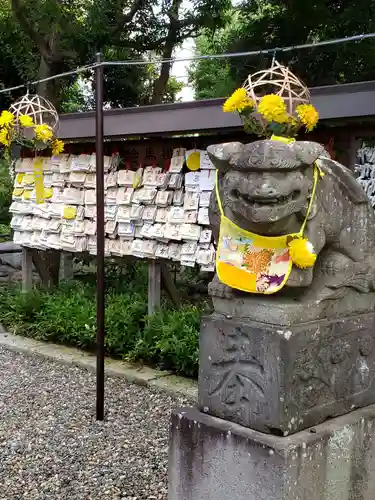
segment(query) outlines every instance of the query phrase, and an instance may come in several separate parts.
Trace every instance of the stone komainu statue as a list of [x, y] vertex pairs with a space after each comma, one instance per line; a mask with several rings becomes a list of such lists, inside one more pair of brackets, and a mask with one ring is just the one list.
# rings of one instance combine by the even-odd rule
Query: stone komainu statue
[[[300, 306], [300, 318], [304, 317], [303, 309], [309, 304], [314, 304], [315, 317], [356, 313], [373, 310], [375, 303], [374, 283], [375, 269], [375, 218], [374, 211], [365, 193], [349, 169], [330, 159], [322, 146], [316, 143], [300, 141], [288, 144], [277, 141], [261, 140], [245, 145], [237, 142], [209, 146], [207, 150], [211, 159], [218, 171], [218, 188], [224, 213], [228, 218], [243, 229], [263, 236], [277, 236], [298, 231], [306, 214], [313, 183], [313, 165], [315, 161], [325, 175], [319, 180], [315, 197], [308, 218], [305, 235], [313, 245], [318, 257], [314, 266], [306, 269], [293, 268], [285, 287], [272, 297], [263, 297], [262, 301], [271, 300]], [[241, 296], [242, 301], [262, 300], [256, 295], [239, 293], [221, 283], [216, 276], [208, 289], [214, 298], [233, 298]], [[217, 242], [220, 224], [220, 216], [216, 197], [213, 193], [210, 208], [210, 221], [215, 239]]]

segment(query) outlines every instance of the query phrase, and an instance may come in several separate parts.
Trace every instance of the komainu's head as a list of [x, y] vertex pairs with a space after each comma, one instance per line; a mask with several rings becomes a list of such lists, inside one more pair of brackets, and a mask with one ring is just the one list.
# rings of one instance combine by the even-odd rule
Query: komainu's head
[[276, 222], [302, 210], [307, 205], [313, 182], [313, 163], [318, 157], [327, 155], [323, 147], [317, 143], [300, 141], [288, 144], [278, 141], [262, 140], [244, 145], [238, 142], [210, 146], [206, 149], [212, 161], [219, 172], [219, 186], [223, 207], [229, 210], [236, 220], [246, 220], [253, 224], [260, 224]]

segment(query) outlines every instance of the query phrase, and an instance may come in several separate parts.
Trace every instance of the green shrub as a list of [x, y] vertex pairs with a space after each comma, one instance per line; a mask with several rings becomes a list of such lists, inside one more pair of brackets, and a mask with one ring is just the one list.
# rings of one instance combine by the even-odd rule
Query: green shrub
[[199, 345], [199, 333], [201, 310], [194, 306], [186, 306], [176, 311], [166, 310], [155, 313], [147, 319], [144, 329], [134, 347], [127, 357], [130, 360], [143, 360], [156, 364], [159, 368], [171, 370], [189, 376], [196, 376], [198, 369]]
[[147, 313], [147, 304], [146, 297], [138, 293], [127, 293], [118, 294], [112, 293], [107, 299], [106, 316], [105, 320], [106, 324], [106, 335], [105, 340], [107, 351], [116, 356], [123, 356], [133, 348], [142, 331]]
[[[155, 366], [189, 376], [196, 376], [198, 368], [198, 349], [199, 329], [201, 312], [199, 308], [187, 305], [177, 311], [165, 308], [151, 316], [147, 317], [147, 297], [140, 280], [137, 286], [128, 282], [128, 292], [116, 293], [113, 289], [106, 294], [106, 316], [105, 348], [108, 355], [149, 363]], [[93, 285], [77, 281], [63, 284], [59, 289], [49, 292], [37, 289], [30, 293], [22, 294], [19, 286], [0, 286], [0, 321], [9, 331], [36, 339], [80, 347], [89, 350], [93, 350], [96, 342], [96, 312], [95, 289]], [[143, 291], [132, 291], [139, 288]]]
[[11, 233], [11, 229], [9, 224], [4, 224], [0, 223], [0, 237], [2, 237], [4, 235], [9, 235]]
[[12, 286], [8, 287], [0, 287], [0, 299], [1, 303], [0, 308], [0, 321], [2, 324], [16, 333], [27, 335], [29, 328], [35, 321], [43, 305], [43, 295], [41, 291], [36, 290], [28, 294], [22, 294], [19, 286]]
[[[128, 293], [132, 292], [146, 294], [147, 292], [148, 268], [147, 263], [136, 261], [132, 262], [128, 262], [121, 259], [111, 258], [106, 258], [105, 265], [105, 284], [107, 292]], [[96, 284], [96, 265], [94, 256], [84, 254], [74, 258], [75, 270], [75, 276], [78, 281], [87, 283], [94, 287]]]
[[66, 284], [63, 288], [57, 290], [51, 293], [45, 293], [43, 306], [35, 319], [34, 325], [33, 337], [38, 339], [51, 341], [76, 346], [87, 349], [93, 349], [95, 345], [95, 339], [96, 335], [95, 330], [96, 319], [95, 298], [93, 291], [89, 286], [75, 284], [71, 285]]
[[0, 311], [0, 321], [12, 332], [29, 336], [36, 339], [52, 341], [91, 349], [95, 344], [95, 304], [94, 297], [89, 288], [82, 285], [74, 284], [70, 286], [65, 285], [60, 289], [52, 292], [36, 289], [29, 293], [22, 294], [19, 287], [2, 287]]
[[9, 211], [9, 207], [11, 203], [12, 193], [12, 182], [9, 173], [10, 166], [9, 162], [3, 159], [0, 159], [0, 224], [9, 224], [11, 218]]

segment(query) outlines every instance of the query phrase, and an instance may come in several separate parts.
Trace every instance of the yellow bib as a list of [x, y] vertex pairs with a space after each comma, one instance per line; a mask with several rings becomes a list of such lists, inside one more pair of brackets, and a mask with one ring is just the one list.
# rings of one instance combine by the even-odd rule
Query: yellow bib
[[314, 164], [314, 184], [307, 212], [299, 233], [291, 234], [275, 237], [257, 235], [243, 229], [232, 222], [224, 213], [219, 194], [218, 183], [218, 171], [216, 178], [216, 194], [221, 217], [219, 237], [216, 259], [216, 271], [220, 281], [232, 288], [251, 293], [266, 294], [272, 294], [280, 290], [286, 284], [292, 269], [293, 263], [290, 253], [288, 243], [291, 238], [302, 238], [303, 234], [316, 192], [316, 188], [319, 176], [319, 167]]

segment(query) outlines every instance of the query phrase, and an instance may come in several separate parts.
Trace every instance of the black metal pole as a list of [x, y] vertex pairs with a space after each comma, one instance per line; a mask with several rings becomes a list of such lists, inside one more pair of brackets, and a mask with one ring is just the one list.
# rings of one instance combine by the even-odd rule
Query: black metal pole
[[[96, 420], [104, 420], [104, 343], [105, 321], [104, 271], [105, 238], [104, 225], [104, 171], [103, 104], [103, 66], [99, 65], [95, 70], [96, 123], [96, 190], [97, 212], [97, 281], [96, 285], [97, 307], [97, 359], [96, 382]], [[98, 53], [96, 56], [97, 63], [102, 62], [102, 54]]]

